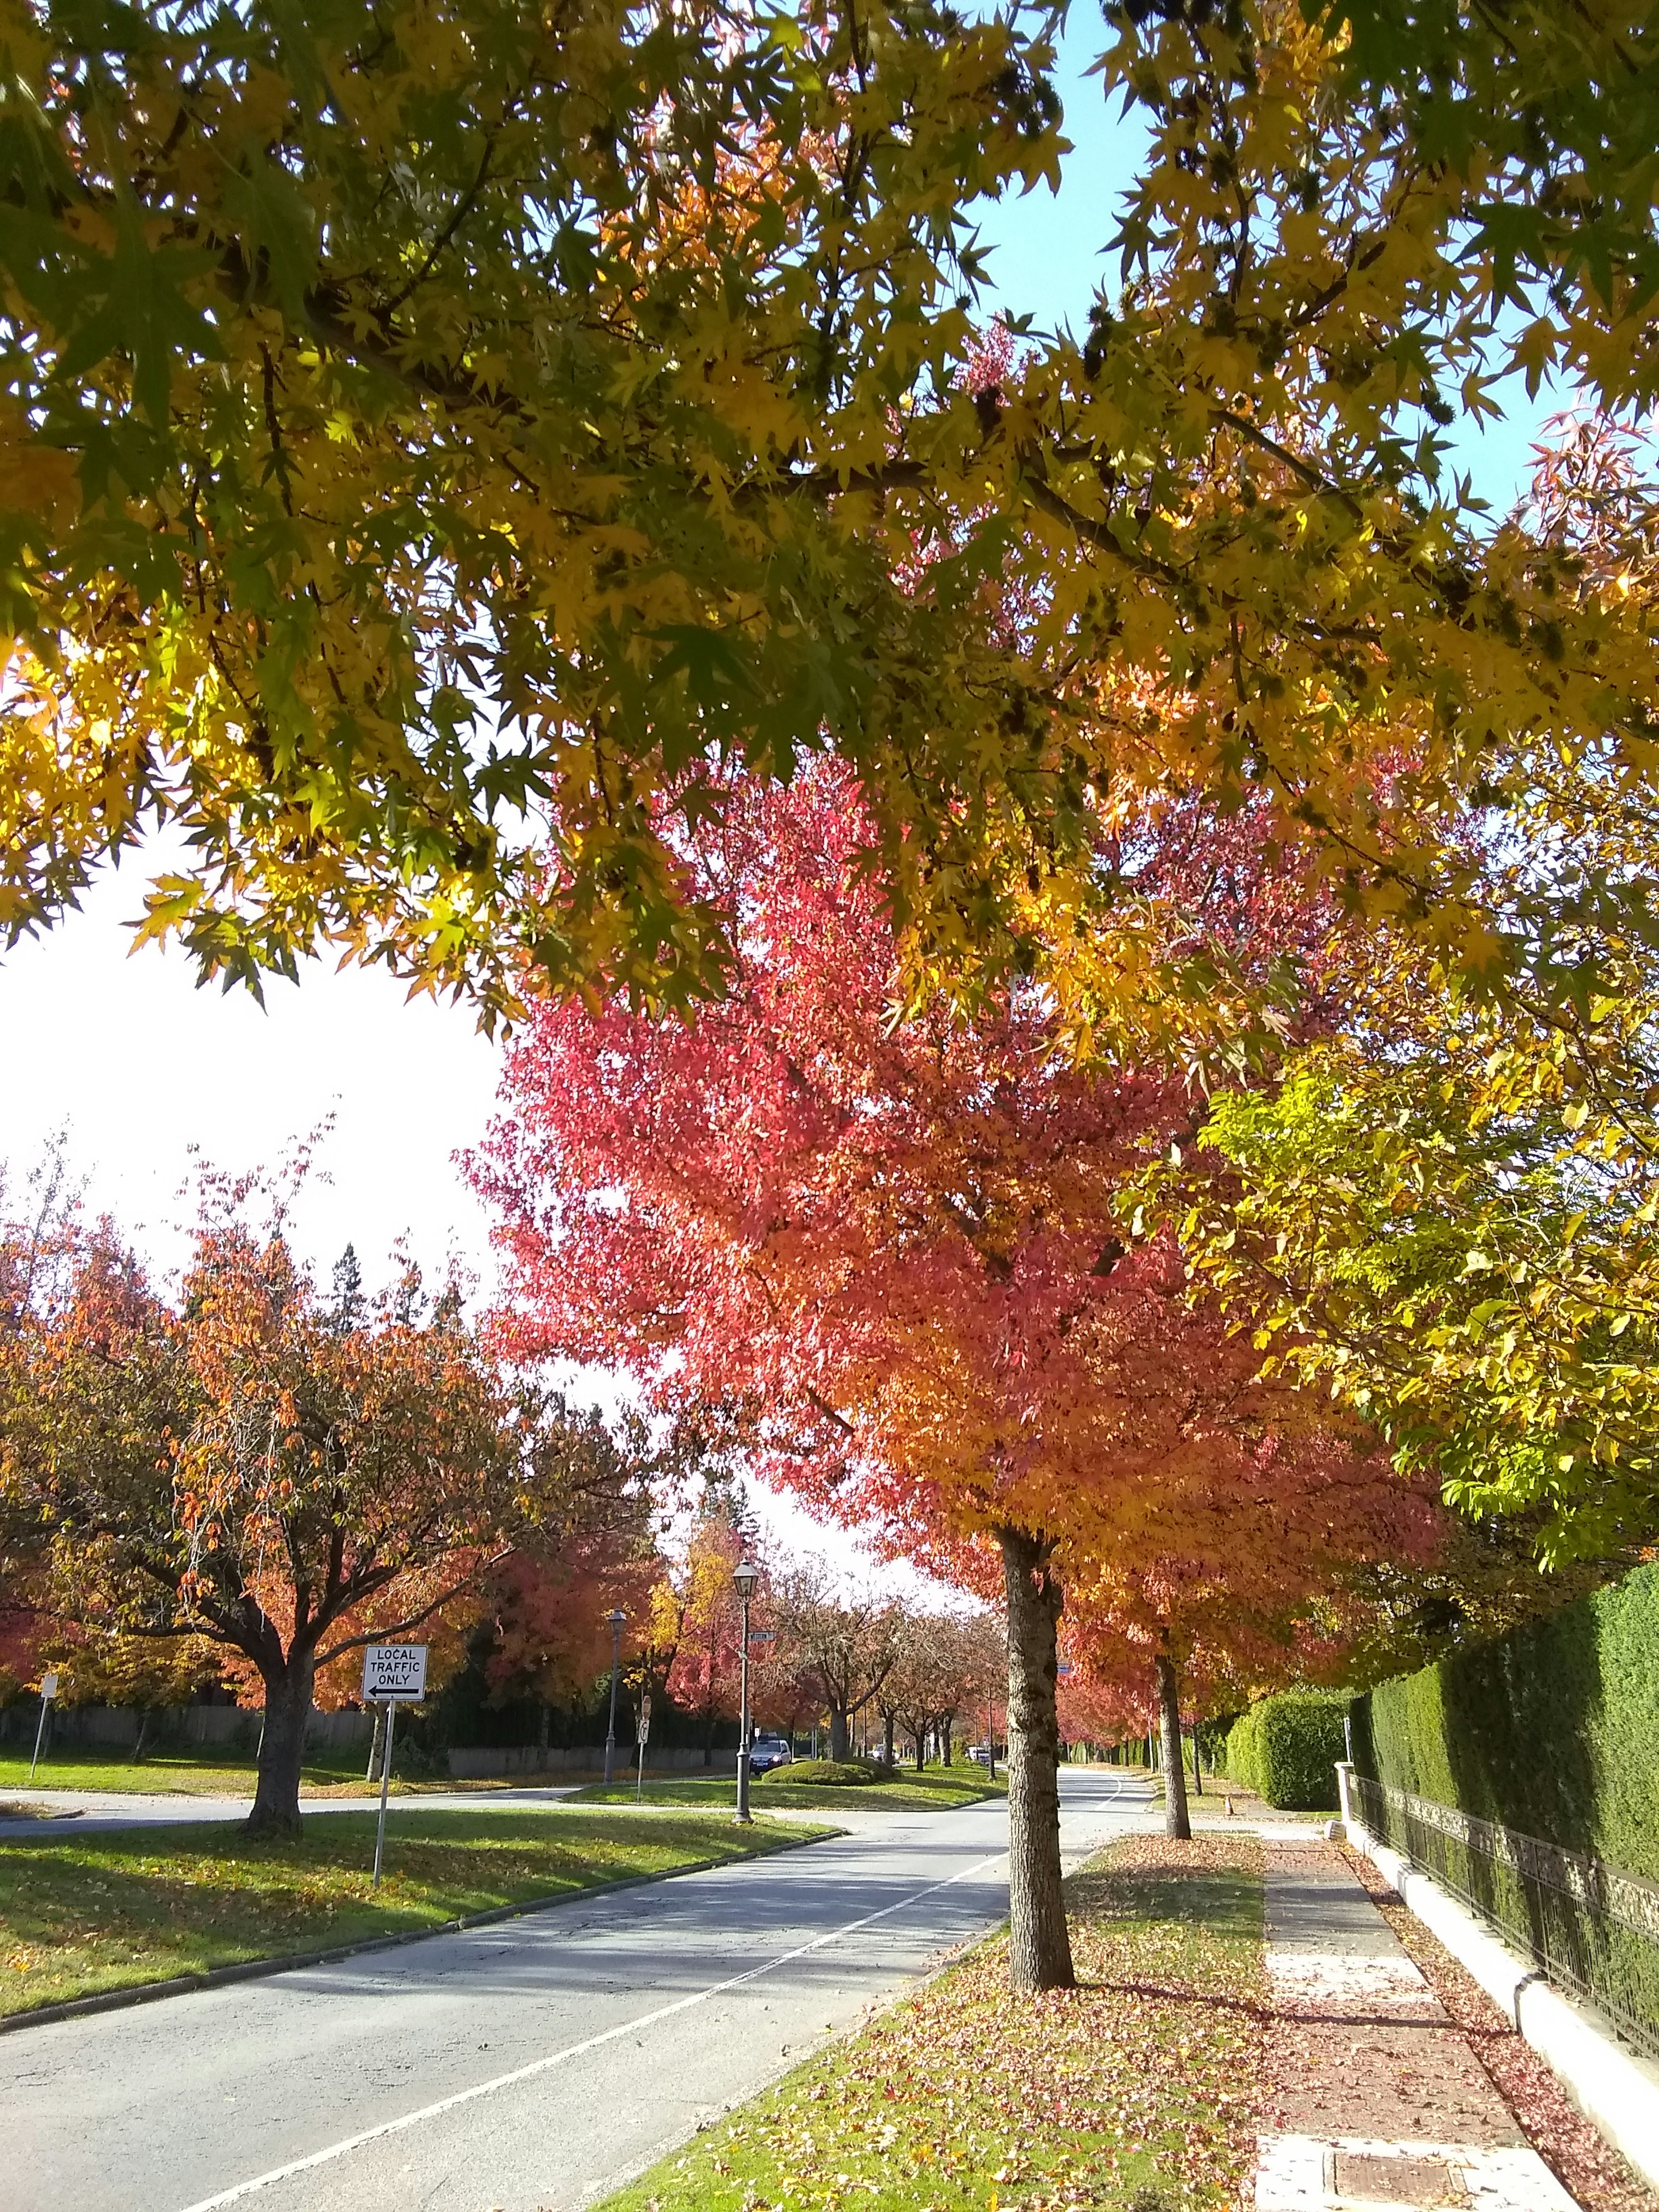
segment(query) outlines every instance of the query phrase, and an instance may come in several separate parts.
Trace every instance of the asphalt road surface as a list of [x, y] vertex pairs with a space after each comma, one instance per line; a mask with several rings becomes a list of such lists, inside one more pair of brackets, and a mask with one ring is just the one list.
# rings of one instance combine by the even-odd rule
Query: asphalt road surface
[[[216, 2212], [236, 2204], [275, 2212], [574, 2212], [629, 2179], [698, 2126], [744, 2100], [1006, 1912], [1006, 1807], [994, 1800], [950, 1812], [854, 1814], [849, 1835], [743, 1866], [726, 1867], [356, 1960], [0, 2037], [0, 2203], [12, 2212]], [[1103, 1770], [1062, 1771], [1063, 1844], [1072, 1863], [1147, 1818], [1146, 1784]]]

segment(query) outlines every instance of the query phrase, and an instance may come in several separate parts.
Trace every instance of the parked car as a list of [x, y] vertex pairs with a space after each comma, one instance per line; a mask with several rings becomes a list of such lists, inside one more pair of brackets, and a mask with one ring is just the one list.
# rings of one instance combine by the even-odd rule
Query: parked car
[[986, 1742], [970, 1746], [968, 1750], [967, 1756], [970, 1761], [988, 1767], [992, 1765], [994, 1759], [1002, 1757], [1004, 1753], [1000, 1747], [994, 1747]]
[[752, 1741], [749, 1756], [750, 1771], [755, 1775], [763, 1774], [793, 1760], [793, 1748], [787, 1739], [775, 1735], [757, 1735]]

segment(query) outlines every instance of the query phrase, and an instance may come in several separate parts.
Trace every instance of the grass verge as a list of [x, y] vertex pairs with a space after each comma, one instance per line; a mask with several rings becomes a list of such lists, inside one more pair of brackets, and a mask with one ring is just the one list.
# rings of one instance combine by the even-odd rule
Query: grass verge
[[[30, 1784], [27, 1757], [0, 1756], [0, 1795], [48, 1790], [153, 1795], [182, 1794], [252, 1798], [258, 1772], [252, 1756], [233, 1752], [217, 1759], [193, 1747], [187, 1750], [156, 1750], [138, 1763], [127, 1757], [78, 1751], [73, 1757], [43, 1759]], [[393, 1777], [391, 1795], [487, 1795], [505, 1789], [561, 1785], [566, 1777], [550, 1772], [501, 1778]], [[301, 1792], [307, 1798], [378, 1798], [379, 1785], [364, 1780], [366, 1753], [349, 1759], [309, 1762], [302, 1769]]]
[[1067, 1886], [1079, 1989], [1033, 1998], [1012, 1996], [1006, 1985], [1006, 1936], [980, 1947], [906, 2003], [791, 2075], [773, 2091], [664, 2160], [600, 2209], [607, 2212], [831, 2212], [842, 2206], [920, 2212], [1054, 2212], [1121, 2205], [1130, 2212], [1177, 2212], [1235, 2203], [1253, 2161], [1264, 2026], [1261, 1844], [1254, 1838], [1206, 1838], [1185, 1845], [1139, 1836], [1125, 1840]]
[[[1000, 1773], [994, 1784], [979, 1768], [953, 1766], [949, 1769], [901, 1770], [893, 1780], [848, 1785], [791, 1780], [787, 1766], [752, 1781], [750, 1799], [757, 1815], [769, 1809], [945, 1809], [1006, 1795], [1006, 1784]], [[735, 1775], [653, 1778], [647, 1771], [642, 1802], [655, 1806], [732, 1806], [736, 1796]], [[607, 1791], [602, 1784], [582, 1788], [568, 1802], [634, 1803], [635, 1785], [618, 1784]]]
[[387, 1822], [386, 1873], [378, 1893], [371, 1888], [374, 1816], [339, 1814], [310, 1822], [300, 1844], [258, 1843], [222, 1824], [173, 1826], [77, 1838], [58, 1828], [0, 1844], [0, 2015], [224, 1965], [417, 1930], [499, 1905], [563, 1895], [624, 1876], [664, 1873], [696, 1862], [754, 1856], [802, 1838], [800, 1824], [738, 1829], [720, 1818], [569, 1814], [412, 1813]]

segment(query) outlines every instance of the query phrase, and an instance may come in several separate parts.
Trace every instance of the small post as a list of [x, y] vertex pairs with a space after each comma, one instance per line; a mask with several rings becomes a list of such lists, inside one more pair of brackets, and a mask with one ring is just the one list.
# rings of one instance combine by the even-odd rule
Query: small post
[[380, 1790], [372, 1887], [379, 1888], [381, 1877], [390, 1772], [392, 1766], [392, 1744], [396, 1705], [396, 1700], [387, 1699], [385, 1703], [385, 1736], [380, 1778]]
[[613, 1784], [616, 1741], [616, 1723], [619, 1663], [620, 1638], [626, 1617], [620, 1607], [613, 1609], [608, 1617], [613, 1637], [613, 1651], [604, 1777], [605, 1785], [608, 1788]]
[[749, 1653], [750, 1601], [759, 1578], [759, 1568], [745, 1557], [733, 1571], [733, 1585], [739, 1597], [742, 1609], [740, 1673], [740, 1735], [737, 1766], [737, 1803], [734, 1824], [750, 1824], [749, 1747], [750, 1725]]
[[996, 1778], [995, 1733], [995, 1711], [994, 1700], [988, 1700], [988, 1778], [994, 1783]]
[[41, 1749], [49, 1707], [56, 1697], [58, 1686], [58, 1674], [55, 1669], [43, 1674], [41, 1690], [41, 1703], [35, 1741], [28, 1779], [33, 1783]]

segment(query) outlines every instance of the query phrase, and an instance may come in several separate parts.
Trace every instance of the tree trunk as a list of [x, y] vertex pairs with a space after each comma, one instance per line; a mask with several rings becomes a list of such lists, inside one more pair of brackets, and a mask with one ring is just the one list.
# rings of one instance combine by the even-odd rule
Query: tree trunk
[[914, 1733], [914, 1739], [916, 1768], [919, 1774], [923, 1770], [926, 1761], [926, 1723], [917, 1727]]
[[952, 1723], [951, 1718], [947, 1717], [941, 1723], [940, 1737], [942, 1765], [948, 1771], [951, 1759], [951, 1742]]
[[1198, 1724], [1195, 1721], [1191, 1735], [1193, 1761], [1194, 1794], [1199, 1796], [1203, 1796], [1199, 1731]]
[[384, 1752], [386, 1707], [384, 1702], [377, 1701], [374, 1704], [372, 1736], [365, 1781], [372, 1784], [378, 1780], [380, 1763]]
[[1056, 1632], [1062, 1603], [1061, 1588], [1048, 1571], [1047, 1547], [1021, 1532], [1006, 1528], [999, 1535], [1005, 1568], [1008, 1627], [1007, 1772], [1010, 1831], [1011, 1984], [1018, 1991], [1075, 1986], [1063, 1896], [1057, 1775], [1059, 1735], [1055, 1697], [1058, 1672]]
[[895, 1765], [895, 1717], [890, 1712], [884, 1716], [884, 1763], [890, 1769]]
[[1191, 1836], [1180, 1723], [1177, 1676], [1174, 1662], [1167, 1650], [1158, 1652], [1154, 1662], [1161, 1720], [1162, 1761], [1166, 1797], [1165, 1835], [1172, 1838], [1190, 1839]]
[[314, 1663], [310, 1655], [293, 1656], [282, 1671], [264, 1674], [265, 1718], [260, 1748], [254, 1805], [246, 1825], [249, 1834], [297, 1838], [301, 1831], [299, 1791], [307, 1727], [311, 1714]]
[[844, 1762], [848, 1757], [848, 1716], [845, 1709], [831, 1706], [830, 1710], [830, 1737], [829, 1757], [834, 1762]]

